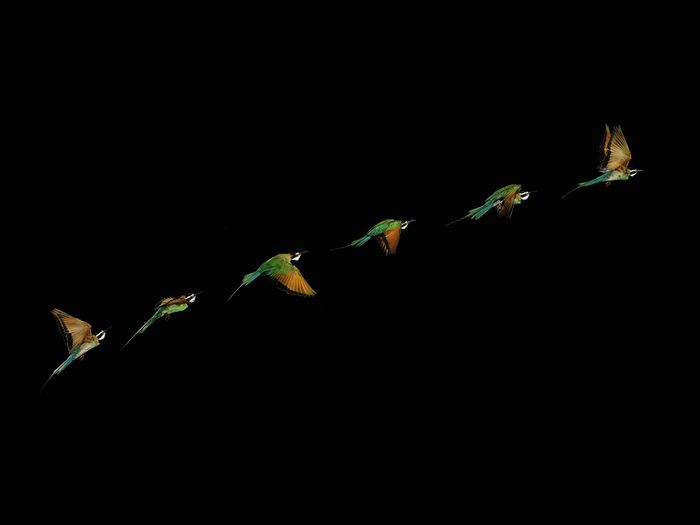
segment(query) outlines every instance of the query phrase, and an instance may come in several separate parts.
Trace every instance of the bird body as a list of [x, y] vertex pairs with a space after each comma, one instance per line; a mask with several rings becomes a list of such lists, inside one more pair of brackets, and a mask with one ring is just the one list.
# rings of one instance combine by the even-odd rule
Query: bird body
[[404, 221], [392, 219], [386, 219], [374, 225], [364, 236], [353, 241], [348, 245], [338, 249], [353, 247], [360, 247], [367, 243], [372, 238], [376, 239], [385, 255], [392, 255], [396, 254], [400, 238], [401, 233], [413, 220]]
[[155, 308], [155, 312], [141, 328], [122, 346], [121, 350], [123, 350], [133, 339], [136, 335], [143, 334], [152, 324], [162, 317], [168, 319], [171, 314], [186, 310], [189, 306], [196, 298], [197, 294], [187, 294], [175, 298], [171, 297], [167, 297], [158, 302]]
[[628, 145], [620, 126], [614, 126], [612, 133], [606, 123], [605, 129], [606, 133], [605, 138], [601, 147], [603, 158], [599, 168], [601, 175], [593, 179], [579, 183], [575, 188], [565, 194], [562, 198], [567, 196], [575, 190], [604, 182], [608, 186], [612, 181], [628, 180], [642, 170], [636, 169], [630, 169], [628, 166], [632, 156]]
[[496, 208], [499, 216], [511, 218], [514, 206], [519, 204], [528, 199], [531, 192], [522, 192], [522, 186], [519, 184], [511, 184], [497, 190], [486, 199], [484, 204], [469, 211], [467, 215], [449, 223], [445, 226], [448, 226], [452, 224], [468, 218], [477, 220], [484, 216], [491, 209]]
[[54, 376], [59, 374], [65, 370], [75, 359], [83, 357], [86, 353], [99, 345], [101, 340], [106, 336], [105, 331], [102, 331], [97, 334], [92, 334], [92, 328], [90, 324], [74, 317], [58, 309], [53, 309], [51, 312], [55, 319], [64, 336], [69, 355], [53, 372], [44, 384], [42, 390]]
[[229, 301], [241, 287], [249, 285], [256, 279], [261, 276], [267, 277], [277, 282], [287, 292], [296, 295], [309, 297], [317, 295], [316, 293], [304, 278], [298, 268], [292, 263], [299, 260], [303, 252], [297, 252], [293, 254], [287, 253], [277, 254], [264, 262], [253, 272], [245, 274], [239, 287], [228, 297]]

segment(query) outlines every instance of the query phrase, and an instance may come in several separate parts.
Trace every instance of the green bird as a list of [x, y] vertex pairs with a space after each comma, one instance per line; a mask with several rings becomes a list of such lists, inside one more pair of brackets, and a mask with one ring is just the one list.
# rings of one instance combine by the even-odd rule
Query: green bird
[[158, 302], [155, 307], [155, 312], [143, 326], [124, 344], [120, 350], [123, 350], [137, 335], [142, 334], [155, 322], [164, 316], [167, 321], [171, 314], [184, 311], [196, 300], [196, 296], [203, 292], [198, 292], [174, 298], [172, 297], [167, 297]]
[[41, 392], [53, 377], [64, 371], [74, 360], [78, 358], [82, 359], [87, 352], [99, 345], [106, 335], [106, 330], [102, 330], [95, 335], [92, 334], [92, 326], [88, 323], [70, 315], [58, 309], [53, 309], [51, 312], [64, 336], [69, 355], [61, 365], [53, 371], [42, 387]]
[[227, 302], [244, 286], [247, 286], [261, 275], [269, 278], [277, 282], [287, 293], [307, 297], [315, 296], [316, 293], [304, 278], [299, 270], [292, 262], [298, 261], [304, 252], [297, 252], [292, 254], [286, 253], [279, 254], [269, 259], [263, 263], [253, 272], [244, 275], [241, 283], [235, 291], [228, 297]]
[[468, 218], [476, 220], [481, 218], [490, 210], [495, 207], [500, 217], [511, 217], [513, 212], [514, 206], [519, 204], [528, 199], [532, 191], [521, 192], [522, 186], [519, 184], [511, 184], [497, 190], [490, 196], [485, 201], [483, 205], [473, 209], [465, 216], [455, 220], [445, 225], [447, 226]]
[[386, 219], [376, 224], [362, 237], [353, 241], [348, 245], [333, 249], [332, 251], [353, 247], [360, 247], [367, 243], [372, 238], [376, 239], [380, 247], [386, 256], [396, 254], [400, 238], [401, 231], [406, 229], [409, 224], [416, 220], [406, 220], [404, 221], [392, 219]]
[[614, 181], [627, 180], [644, 170], [638, 169], [630, 169], [628, 165], [632, 158], [631, 152], [620, 126], [613, 127], [612, 134], [607, 124], [605, 125], [606, 135], [601, 147], [602, 155], [602, 159], [599, 170], [602, 174], [591, 180], [579, 183], [577, 186], [565, 194], [562, 198], [564, 198], [574, 191], [583, 187], [591, 186], [603, 182], [608, 186]]

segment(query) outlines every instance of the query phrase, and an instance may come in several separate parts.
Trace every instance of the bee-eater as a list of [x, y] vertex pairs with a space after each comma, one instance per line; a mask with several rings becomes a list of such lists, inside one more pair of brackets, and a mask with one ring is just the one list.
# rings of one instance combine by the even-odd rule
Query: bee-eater
[[607, 124], [605, 126], [606, 133], [605, 138], [601, 146], [603, 159], [599, 167], [601, 175], [591, 180], [579, 183], [575, 188], [565, 194], [562, 198], [567, 196], [574, 191], [580, 188], [604, 182], [608, 185], [614, 181], [623, 180], [627, 180], [643, 170], [639, 169], [629, 169], [628, 165], [632, 157], [629, 147], [620, 126], [614, 126], [612, 134]]
[[292, 254], [285, 253], [276, 255], [263, 263], [253, 272], [245, 274], [240, 285], [228, 298], [227, 303], [232, 298], [241, 287], [246, 286], [262, 275], [276, 281], [287, 292], [296, 295], [310, 297], [317, 294], [306, 281], [297, 267], [291, 263], [298, 261], [304, 252], [297, 252]]
[[354, 241], [348, 245], [338, 248], [333, 249], [338, 250], [351, 247], [360, 247], [367, 243], [372, 238], [376, 239], [378, 243], [385, 255], [392, 255], [396, 254], [400, 238], [401, 231], [406, 229], [409, 224], [416, 220], [406, 220], [404, 221], [392, 219], [387, 219], [378, 223], [369, 230], [366, 235]]
[[65, 361], [57, 368], [52, 373], [42, 387], [42, 391], [51, 379], [63, 371], [77, 358], [82, 358], [85, 353], [99, 345], [101, 340], [106, 336], [106, 330], [101, 331], [95, 335], [92, 334], [92, 328], [90, 324], [74, 317], [58, 309], [53, 309], [51, 312], [56, 320], [64, 336], [66, 344], [69, 354]]
[[465, 216], [446, 224], [447, 226], [468, 218], [476, 220], [481, 218], [490, 210], [495, 207], [500, 217], [511, 217], [513, 212], [514, 206], [520, 204], [529, 198], [531, 191], [521, 192], [522, 186], [519, 184], [511, 184], [495, 191], [492, 195], [488, 197], [483, 205], [473, 209]]
[[123, 350], [137, 335], [142, 334], [156, 321], [162, 317], [169, 319], [170, 314], [186, 310], [190, 304], [194, 302], [198, 294], [202, 292], [179, 296], [178, 298], [167, 297], [158, 302], [155, 307], [155, 312], [147, 322], [122, 346], [121, 350]]

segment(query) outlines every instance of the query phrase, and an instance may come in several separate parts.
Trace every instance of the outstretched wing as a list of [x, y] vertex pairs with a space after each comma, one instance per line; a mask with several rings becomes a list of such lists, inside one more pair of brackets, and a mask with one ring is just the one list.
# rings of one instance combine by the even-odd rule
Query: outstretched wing
[[504, 192], [501, 200], [496, 206], [499, 216], [504, 217], [510, 218], [512, 216], [513, 210], [515, 203], [516, 197], [518, 196], [521, 189], [521, 185], [512, 185], [503, 189], [508, 189], [508, 191]]
[[270, 276], [283, 286], [287, 290], [292, 293], [304, 296], [313, 296], [317, 294], [310, 286], [296, 266], [290, 265], [289, 269], [276, 271], [271, 273]]
[[385, 254], [386, 255], [395, 254], [399, 243], [401, 231], [400, 225], [396, 227], [388, 230], [387, 230], [381, 235], [377, 238], [381, 238], [383, 242], [379, 242], [380, 245]]
[[155, 309], [156, 309], [170, 305], [177, 304], [182, 304], [186, 302], [185, 296], [181, 296], [176, 298], [168, 297], [163, 299], [156, 304]]
[[58, 309], [54, 309], [51, 311], [64, 335], [69, 354], [73, 348], [80, 344], [92, 335], [92, 328], [90, 324], [74, 317]]
[[630, 150], [620, 126], [615, 126], [611, 134], [606, 124], [606, 138], [603, 144], [605, 156], [603, 169], [610, 170], [617, 170], [621, 168], [626, 168], [632, 157]]

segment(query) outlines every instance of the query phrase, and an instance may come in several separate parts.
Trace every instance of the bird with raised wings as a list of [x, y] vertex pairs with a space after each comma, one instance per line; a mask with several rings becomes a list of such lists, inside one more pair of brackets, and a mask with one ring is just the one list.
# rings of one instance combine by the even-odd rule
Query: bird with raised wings
[[632, 158], [631, 152], [620, 126], [615, 126], [611, 132], [607, 124], [605, 126], [606, 135], [601, 147], [603, 157], [599, 169], [601, 175], [591, 180], [579, 183], [577, 186], [565, 194], [562, 198], [567, 196], [574, 191], [581, 188], [605, 182], [608, 186], [614, 181], [627, 180], [636, 175], [642, 169], [630, 169], [628, 166]]
[[144, 333], [154, 322], [163, 317], [168, 320], [171, 314], [186, 310], [195, 300], [197, 296], [200, 292], [173, 298], [174, 297], [167, 297], [158, 302], [155, 307], [155, 312], [141, 328], [122, 346], [121, 350], [123, 350], [136, 336]]
[[370, 239], [374, 238], [386, 256], [396, 254], [400, 238], [401, 231], [406, 229], [409, 224], [416, 220], [406, 220], [404, 221], [392, 219], [385, 219], [375, 225], [362, 237], [353, 241], [348, 245], [334, 249], [338, 250], [351, 247], [360, 247], [367, 243]]
[[69, 354], [60, 366], [54, 370], [42, 387], [42, 391], [51, 379], [62, 372], [77, 358], [81, 358], [90, 350], [98, 346], [106, 334], [106, 330], [103, 330], [94, 335], [92, 333], [92, 326], [88, 323], [70, 315], [58, 309], [53, 309], [51, 312], [58, 324], [59, 328], [63, 334]]
[[316, 293], [304, 278], [298, 268], [292, 263], [298, 261], [304, 252], [297, 252], [292, 254], [287, 253], [279, 254], [269, 259], [263, 263], [253, 272], [244, 275], [241, 283], [235, 291], [229, 296], [228, 301], [243, 287], [248, 285], [260, 276], [264, 276], [271, 279], [281, 286], [283, 290], [290, 294], [307, 297], [315, 296]]
[[523, 187], [519, 184], [511, 184], [497, 190], [485, 200], [484, 204], [469, 211], [467, 215], [451, 222], [445, 225], [447, 226], [468, 218], [477, 220], [484, 216], [487, 212], [494, 208], [497, 210], [499, 216], [511, 218], [513, 212], [514, 206], [519, 204], [528, 199], [532, 191], [521, 191]]

